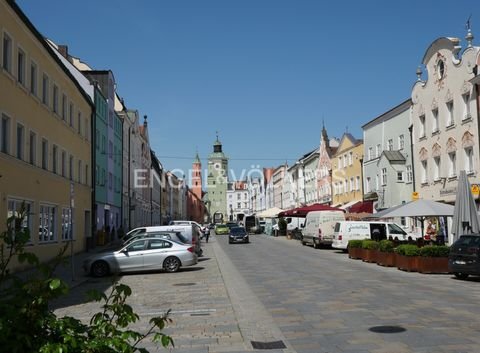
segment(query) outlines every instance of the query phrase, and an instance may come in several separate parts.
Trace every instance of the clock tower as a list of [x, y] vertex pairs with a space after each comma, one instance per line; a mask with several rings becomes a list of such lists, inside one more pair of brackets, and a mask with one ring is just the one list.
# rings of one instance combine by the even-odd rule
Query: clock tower
[[220, 223], [227, 220], [227, 195], [228, 173], [228, 159], [222, 150], [222, 146], [217, 133], [217, 138], [213, 146], [213, 153], [210, 154], [208, 160], [208, 169], [207, 184], [208, 200], [210, 203], [209, 207], [214, 223]]

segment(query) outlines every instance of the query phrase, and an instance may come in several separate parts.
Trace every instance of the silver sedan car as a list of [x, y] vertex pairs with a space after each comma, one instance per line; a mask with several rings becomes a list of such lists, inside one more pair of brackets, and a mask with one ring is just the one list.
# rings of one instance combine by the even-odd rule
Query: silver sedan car
[[101, 277], [113, 273], [162, 269], [168, 272], [177, 272], [181, 266], [191, 266], [197, 264], [198, 260], [193, 247], [189, 244], [181, 244], [177, 242], [169, 240], [157, 238], [145, 238], [133, 241], [130, 243], [122, 246], [119, 250], [100, 253], [86, 259], [83, 264], [83, 267], [86, 272], [96, 277]]

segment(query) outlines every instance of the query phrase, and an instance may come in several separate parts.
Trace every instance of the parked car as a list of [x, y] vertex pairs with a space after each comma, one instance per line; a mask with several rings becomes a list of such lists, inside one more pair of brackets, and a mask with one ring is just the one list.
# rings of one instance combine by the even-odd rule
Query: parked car
[[472, 235], [463, 235], [450, 247], [449, 262], [449, 269], [458, 279], [465, 279], [470, 275], [480, 275], [480, 234], [476, 234]]
[[147, 231], [143, 233], [138, 233], [134, 236], [126, 240], [123, 244], [126, 245], [136, 240], [146, 238], [158, 238], [176, 241], [176, 242], [184, 244], [189, 244], [189, 243], [188, 239], [181, 234], [181, 232], [175, 232], [157, 231], [149, 232]]
[[244, 227], [232, 227], [229, 232], [229, 244], [240, 242], [247, 243], [249, 243], [249, 238], [248, 233]]
[[339, 210], [325, 210], [323, 211], [313, 211], [308, 213], [305, 220], [305, 226], [302, 230], [303, 237], [301, 241], [302, 245], [311, 244], [315, 249], [323, 245], [332, 245], [335, 224], [340, 221], [345, 221], [344, 212]]
[[195, 247], [195, 251], [198, 256], [202, 256], [203, 252], [201, 248], [200, 238], [201, 234], [199, 227], [194, 224], [187, 224], [183, 225], [176, 225], [156, 226], [152, 226], [135, 228], [126, 234], [127, 239], [137, 234], [141, 233], [158, 231], [159, 232], [179, 232], [188, 240], [189, 244], [191, 244]]
[[229, 233], [230, 230], [227, 225], [223, 224], [217, 224], [215, 227], [215, 234], [220, 235], [230, 234]]
[[117, 250], [97, 254], [86, 259], [83, 264], [83, 267], [86, 272], [96, 277], [100, 277], [105, 276], [111, 273], [117, 273], [148, 270], [159, 270], [163, 269], [167, 272], [177, 272], [181, 266], [191, 266], [197, 264], [198, 259], [193, 246], [189, 244], [182, 244], [169, 240], [157, 238], [146, 238], [133, 241], [127, 245], [123, 245]]

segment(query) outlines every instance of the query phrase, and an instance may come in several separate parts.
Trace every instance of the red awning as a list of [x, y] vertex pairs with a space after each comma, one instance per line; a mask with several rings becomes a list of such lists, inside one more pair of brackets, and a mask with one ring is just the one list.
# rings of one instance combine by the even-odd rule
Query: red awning
[[373, 213], [373, 201], [361, 201], [353, 205], [349, 208], [349, 212], [352, 213]]
[[297, 208], [289, 210], [282, 212], [280, 212], [278, 216], [281, 217], [300, 217], [304, 218], [309, 212], [314, 211], [340, 211], [345, 212], [343, 209], [331, 207], [326, 205], [316, 203], [311, 205]]

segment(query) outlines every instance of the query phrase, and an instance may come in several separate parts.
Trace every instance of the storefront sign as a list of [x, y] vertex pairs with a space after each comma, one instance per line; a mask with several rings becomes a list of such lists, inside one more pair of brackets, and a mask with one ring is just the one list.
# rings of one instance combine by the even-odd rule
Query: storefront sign
[[448, 187], [450, 188], [445, 188], [440, 190], [440, 196], [456, 195], [457, 189], [456, 187]]

